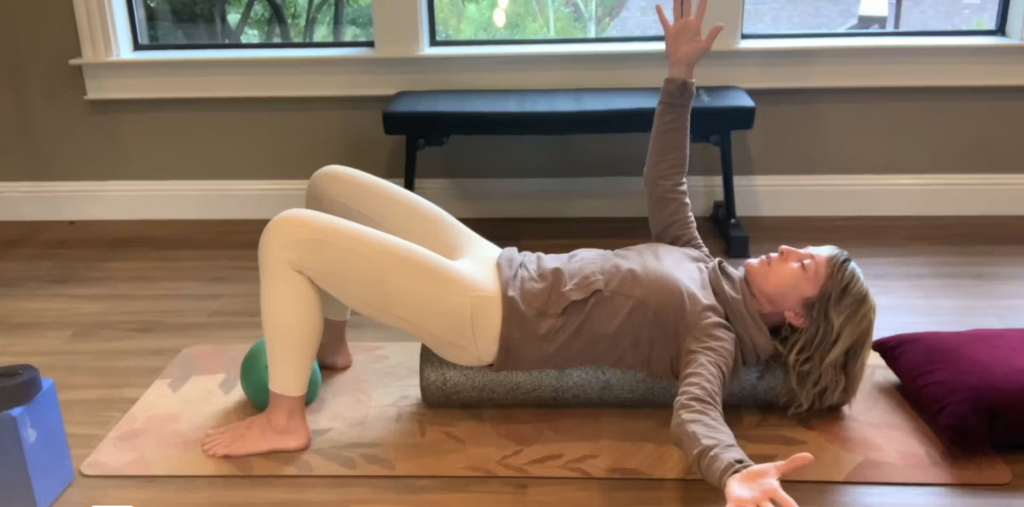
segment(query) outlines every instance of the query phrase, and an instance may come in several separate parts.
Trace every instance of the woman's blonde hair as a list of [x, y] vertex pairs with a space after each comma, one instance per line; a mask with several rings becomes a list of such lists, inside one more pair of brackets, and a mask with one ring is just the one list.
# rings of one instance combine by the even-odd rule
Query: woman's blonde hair
[[787, 325], [781, 331], [776, 342], [778, 353], [775, 358], [782, 364], [787, 388], [785, 397], [791, 413], [804, 413], [840, 407], [854, 398], [863, 377], [873, 338], [876, 306], [860, 269], [846, 251], [834, 246], [825, 246], [812, 249], [829, 257], [825, 282], [818, 296], [805, 303], [806, 325], [802, 327]]

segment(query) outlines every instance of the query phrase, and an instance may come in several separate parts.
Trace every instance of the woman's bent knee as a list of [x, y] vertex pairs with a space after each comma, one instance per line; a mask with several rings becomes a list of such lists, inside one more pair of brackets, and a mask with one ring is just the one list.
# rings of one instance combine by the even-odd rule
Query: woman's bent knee
[[307, 208], [318, 209], [321, 197], [329, 193], [329, 189], [336, 188], [345, 185], [346, 180], [350, 180], [361, 171], [353, 168], [339, 165], [329, 165], [317, 170], [311, 177], [306, 189], [306, 204]]
[[308, 229], [309, 225], [316, 221], [319, 212], [307, 209], [296, 208], [281, 212], [269, 221], [262, 232], [259, 246], [261, 253], [271, 246], [282, 244], [291, 238], [301, 235], [301, 231]]

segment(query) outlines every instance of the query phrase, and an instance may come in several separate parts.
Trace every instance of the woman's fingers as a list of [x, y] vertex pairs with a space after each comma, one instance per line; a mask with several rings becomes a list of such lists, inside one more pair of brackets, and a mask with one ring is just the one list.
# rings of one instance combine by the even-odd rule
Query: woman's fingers
[[681, 8], [680, 15], [676, 18], [687, 18], [691, 17], [692, 0], [680, 0]]
[[699, 24], [703, 23], [704, 18], [707, 10], [707, 6], [708, 0], [699, 0], [699, 1], [694, 18]]
[[794, 455], [784, 461], [775, 463], [776, 472], [780, 476], [784, 475], [795, 469], [808, 465], [814, 461], [813, 455], [806, 453], [801, 453]]
[[708, 48], [712, 47], [715, 41], [724, 28], [723, 24], [717, 24], [711, 28], [705, 38], [705, 43]]
[[656, 5], [656, 10], [660, 20], [662, 26], [665, 33], [667, 34], [671, 27], [671, 24], [666, 17], [662, 8], [661, 5]]
[[793, 498], [788, 495], [785, 491], [780, 488], [773, 494], [773, 499], [778, 502], [781, 507], [798, 507], [798, 505]]
[[764, 501], [766, 502], [762, 502], [757, 506], [760, 507], [774, 507], [771, 502], [772, 501]]

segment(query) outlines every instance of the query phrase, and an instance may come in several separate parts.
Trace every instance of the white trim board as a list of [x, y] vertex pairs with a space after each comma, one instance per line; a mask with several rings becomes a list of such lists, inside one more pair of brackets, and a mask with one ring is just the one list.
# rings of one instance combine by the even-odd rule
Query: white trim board
[[[1000, 175], [947, 175], [743, 176], [734, 178], [739, 216], [931, 216], [1024, 215], [1024, 174]], [[215, 219], [267, 219], [284, 209], [303, 206], [305, 180], [265, 180], [199, 181], [23, 182], [0, 182], [0, 221]], [[640, 177], [605, 178], [509, 179], [424, 179], [417, 181], [417, 192], [459, 218], [538, 217], [623, 217], [647, 215]], [[712, 202], [722, 196], [720, 177], [696, 176], [689, 179], [694, 214], [709, 215]]]
[[[503, 47], [489, 53], [480, 48], [436, 49], [411, 56], [385, 57], [365, 48], [336, 52], [297, 50], [283, 54], [278, 50], [237, 50], [248, 56], [179, 57], [138, 53], [133, 56], [95, 61], [75, 60], [71, 63], [82, 66], [87, 100], [187, 98], [389, 96], [402, 90], [582, 88], [660, 87], [665, 75], [663, 48], [654, 44], [586, 45], [569, 48], [558, 47], [523, 50], [523, 46], [510, 46], [521, 52], [509, 54]], [[806, 89], [920, 87], [1015, 87], [1024, 85], [1024, 42], [995, 36], [967, 39], [963, 37], [917, 39], [918, 45], [880, 45], [805, 47], [750, 43], [714, 52], [696, 70], [696, 80], [703, 86], [733, 85], [751, 89]]]

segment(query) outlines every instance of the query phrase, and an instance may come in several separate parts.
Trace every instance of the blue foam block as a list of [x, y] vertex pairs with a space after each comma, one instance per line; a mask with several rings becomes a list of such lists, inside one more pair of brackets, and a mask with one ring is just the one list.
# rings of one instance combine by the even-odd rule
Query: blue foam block
[[55, 386], [51, 379], [42, 379], [42, 391], [27, 404], [0, 413], [0, 493], [0, 505], [7, 507], [50, 507], [73, 480], [74, 471]]

